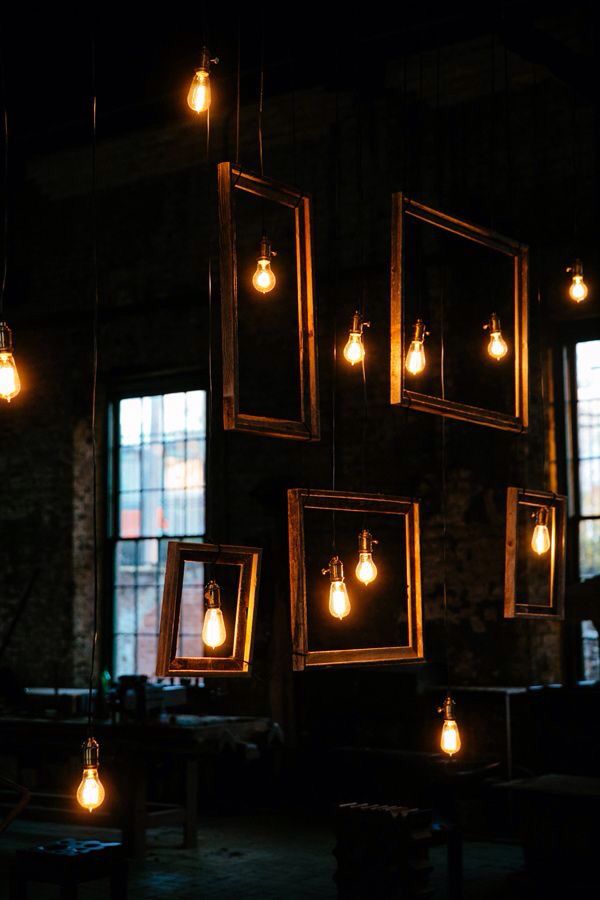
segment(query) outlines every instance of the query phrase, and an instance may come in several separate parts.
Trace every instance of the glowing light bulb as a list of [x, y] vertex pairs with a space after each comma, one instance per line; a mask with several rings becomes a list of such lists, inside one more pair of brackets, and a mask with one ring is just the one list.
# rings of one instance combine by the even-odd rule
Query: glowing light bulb
[[8, 403], [13, 398], [19, 394], [21, 387], [19, 376], [13, 354], [13, 348], [12, 331], [5, 322], [0, 322], [0, 398], [5, 399]]
[[226, 630], [223, 615], [221, 609], [220, 586], [212, 579], [206, 586], [204, 595], [206, 603], [202, 633], [202, 639], [204, 643], [214, 649], [222, 645], [226, 639]]
[[461, 747], [461, 741], [458, 726], [453, 713], [454, 702], [450, 695], [447, 695], [442, 706], [437, 711], [444, 714], [444, 720], [441, 733], [440, 742], [440, 749], [451, 757], [460, 751]]
[[351, 610], [351, 605], [346, 586], [344, 582], [343, 568], [343, 564], [337, 555], [330, 559], [328, 568], [322, 568], [322, 574], [330, 574], [329, 611], [332, 616], [341, 620], [347, 616]]
[[202, 50], [200, 65], [196, 70], [188, 93], [187, 100], [188, 105], [194, 112], [199, 113], [207, 111], [211, 103], [210, 69], [210, 65], [218, 63], [218, 58], [211, 59], [206, 46]]
[[98, 776], [99, 746], [96, 740], [90, 736], [84, 743], [82, 748], [84, 768], [81, 782], [78, 788], [76, 796], [77, 802], [91, 813], [101, 805], [105, 798], [105, 790]]
[[416, 375], [420, 373], [425, 369], [426, 361], [424, 346], [425, 337], [428, 333], [422, 320], [419, 318], [413, 327], [413, 339], [409, 347], [405, 363], [407, 371], [411, 374]]
[[535, 515], [536, 524], [533, 532], [531, 544], [532, 549], [539, 555], [545, 554], [551, 548], [551, 541], [548, 526], [548, 517], [549, 511], [547, 507], [541, 507]]
[[270, 292], [276, 286], [276, 277], [271, 268], [271, 258], [277, 255], [272, 249], [270, 243], [265, 235], [262, 236], [260, 247], [260, 254], [257, 260], [257, 267], [252, 280], [253, 285], [256, 290], [264, 294]]
[[490, 338], [487, 350], [489, 356], [498, 361], [505, 357], [508, 351], [508, 346], [502, 335], [501, 331], [500, 320], [496, 313], [492, 313], [490, 317], [489, 322], [484, 325], [484, 330], [489, 330]]
[[572, 274], [572, 279], [569, 288], [569, 295], [571, 299], [577, 303], [584, 301], [588, 295], [588, 288], [583, 277], [583, 269], [581, 261], [577, 259], [572, 266], [566, 270]]
[[366, 585], [368, 585], [376, 579], [378, 572], [377, 568], [373, 560], [372, 551], [372, 547], [378, 543], [372, 536], [368, 530], [364, 529], [359, 534], [358, 538], [359, 550], [359, 559], [355, 570], [356, 578]]
[[345, 359], [353, 366], [362, 362], [365, 357], [365, 348], [363, 342], [363, 328], [370, 327], [370, 323], [362, 320], [361, 314], [357, 311], [353, 316], [352, 326], [349, 332], [348, 339], [343, 351]]

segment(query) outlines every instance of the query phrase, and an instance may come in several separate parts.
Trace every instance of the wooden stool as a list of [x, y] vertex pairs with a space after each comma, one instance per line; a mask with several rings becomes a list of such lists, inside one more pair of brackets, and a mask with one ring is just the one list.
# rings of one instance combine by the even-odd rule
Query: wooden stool
[[110, 900], [127, 900], [127, 863], [121, 843], [104, 843], [95, 840], [79, 841], [66, 839], [30, 849], [17, 851], [11, 875], [11, 900], [27, 900], [27, 881], [44, 882], [60, 886], [60, 900], [77, 900], [78, 884], [104, 878], [110, 878]]

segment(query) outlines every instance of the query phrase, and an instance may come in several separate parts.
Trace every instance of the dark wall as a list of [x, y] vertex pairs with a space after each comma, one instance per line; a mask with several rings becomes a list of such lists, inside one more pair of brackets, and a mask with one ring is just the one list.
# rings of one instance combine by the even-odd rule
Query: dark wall
[[[577, 204], [581, 248], [593, 284], [598, 260], [587, 234], [597, 234], [594, 107], [533, 62], [496, 47], [492, 73], [489, 35], [469, 42], [380, 64], [363, 94], [350, 87], [299, 89], [269, 97], [265, 113], [265, 173], [295, 183], [313, 195], [322, 441], [308, 445], [221, 431], [220, 400], [215, 401], [215, 525], [221, 540], [264, 546], [254, 680], [222, 687], [223, 707], [274, 714], [291, 726], [293, 704], [298, 703], [300, 728], [309, 728], [352, 686], [354, 714], [368, 723], [374, 694], [398, 699], [415, 688], [414, 676], [394, 668], [373, 672], [291, 674], [288, 603], [286, 488], [331, 486], [333, 331], [340, 350], [363, 285], [372, 328], [367, 337], [370, 410], [366, 489], [422, 499], [422, 558], [428, 668], [420, 670], [420, 683], [442, 679], [444, 657], [442, 615], [441, 421], [437, 416], [391, 408], [388, 403], [390, 194], [402, 188], [421, 201], [496, 228], [531, 245], [531, 430], [526, 436], [447, 421], [449, 657], [457, 683], [516, 684], [561, 679], [560, 625], [503, 620], [505, 486], [545, 487], [540, 356], [551, 318], [573, 315], [564, 296], [564, 267], [573, 255], [573, 207]], [[9, 622], [33, 568], [41, 572], [4, 659], [27, 684], [84, 683], [91, 627], [91, 460], [90, 433], [92, 262], [89, 148], [77, 146], [37, 154], [29, 144], [22, 178], [12, 264], [10, 319], [15, 328], [23, 392], [11, 405], [0, 408], [2, 499], [0, 509], [0, 592], [3, 624]], [[206, 380], [208, 351], [207, 260], [218, 270], [215, 161], [234, 156], [233, 109], [212, 109], [210, 164], [205, 163], [203, 123], [182, 118], [165, 126], [103, 133], [101, 85], [97, 173], [100, 286], [100, 408], [116, 379], [124, 375], [190, 370]], [[363, 405], [359, 373], [339, 363], [336, 382], [337, 486], [349, 490], [361, 488], [361, 443], [356, 435]], [[255, 106], [241, 108], [241, 164], [257, 168]], [[217, 279], [214, 322], [216, 387], [221, 385]]]

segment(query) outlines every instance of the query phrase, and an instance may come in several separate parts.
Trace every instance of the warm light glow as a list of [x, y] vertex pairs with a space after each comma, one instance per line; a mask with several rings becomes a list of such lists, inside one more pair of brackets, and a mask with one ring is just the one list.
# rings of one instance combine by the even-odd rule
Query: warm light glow
[[367, 585], [376, 579], [377, 575], [377, 568], [372, 557], [372, 553], [368, 552], [359, 552], [359, 560], [355, 572], [357, 579]]
[[257, 261], [257, 267], [252, 280], [253, 285], [256, 290], [262, 293], [268, 293], [276, 286], [276, 278], [271, 268], [271, 260], [267, 257], [259, 257]]
[[15, 361], [12, 352], [9, 351], [5, 352], [0, 352], [0, 397], [10, 402], [11, 399], [19, 394], [21, 388], [20, 381]]
[[365, 349], [362, 339], [362, 335], [360, 332], [350, 331], [348, 339], [343, 351], [345, 359], [352, 365], [362, 362], [365, 356]]
[[421, 373], [425, 369], [426, 360], [423, 342], [415, 340], [411, 342], [406, 359], [406, 367], [407, 371], [414, 375]]
[[508, 346], [500, 331], [490, 332], [490, 338], [488, 346], [488, 353], [490, 356], [498, 361], [506, 356], [508, 350]]
[[542, 555], [550, 549], [551, 543], [549, 530], [546, 524], [537, 524], [534, 529], [531, 545], [532, 549], [539, 555]]
[[351, 606], [346, 586], [343, 580], [331, 581], [330, 587], [329, 600], [329, 611], [331, 615], [341, 620], [349, 614], [351, 610]]
[[571, 284], [569, 288], [569, 295], [571, 299], [577, 303], [581, 302], [587, 298], [588, 294], [588, 288], [583, 278], [583, 274], [573, 274]]
[[207, 608], [205, 611], [204, 621], [202, 631], [202, 639], [204, 643], [214, 649], [222, 645], [226, 639], [226, 630], [223, 615], [220, 608]]
[[84, 808], [88, 809], [90, 813], [101, 805], [105, 798], [105, 790], [98, 776], [98, 769], [94, 767], [88, 767], [83, 770], [82, 780], [77, 791], [77, 802]]
[[459, 752], [461, 748], [461, 741], [458, 726], [456, 720], [452, 718], [448, 718], [444, 720], [441, 735], [440, 746], [442, 751], [448, 754], [450, 757]]
[[208, 70], [204, 68], [199, 68], [196, 71], [189, 90], [187, 99], [188, 105], [191, 109], [197, 113], [207, 111], [210, 106], [211, 100], [211, 95], [210, 78]]

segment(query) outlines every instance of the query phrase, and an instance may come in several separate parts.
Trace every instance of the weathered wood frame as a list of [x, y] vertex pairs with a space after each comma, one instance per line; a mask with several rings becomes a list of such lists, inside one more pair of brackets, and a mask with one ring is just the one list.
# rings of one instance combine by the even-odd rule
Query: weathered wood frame
[[[298, 672], [311, 667], [383, 663], [412, 663], [424, 661], [420, 549], [419, 503], [411, 499], [379, 495], [338, 492], [325, 490], [288, 489], [288, 517], [291, 618], [293, 649], [293, 669]], [[305, 561], [304, 510], [311, 509], [354, 512], [360, 515], [369, 512], [404, 517], [407, 570], [406, 574], [408, 626], [408, 645], [385, 647], [308, 651], [307, 597]]]
[[[250, 675], [253, 647], [256, 603], [262, 551], [258, 548], [224, 545], [170, 541], [168, 547], [158, 645], [156, 674], [163, 677], [174, 676], [184, 677], [206, 675]], [[185, 562], [236, 566], [240, 569], [232, 655], [225, 657], [208, 656], [198, 657], [180, 657], [176, 656], [179, 627]]]
[[[566, 506], [566, 497], [549, 492], [526, 490], [511, 486], [507, 490], [506, 525], [504, 618], [564, 619], [565, 574]], [[540, 507], [547, 507], [550, 512], [549, 528], [551, 540], [551, 546], [549, 551], [550, 579], [550, 590], [549, 603], [545, 605], [524, 603], [518, 600], [516, 589], [516, 578], [518, 543], [518, 514], [519, 506], [528, 506], [534, 512]]]
[[[391, 300], [391, 405], [398, 405], [509, 431], [522, 432], [527, 430], [529, 414], [528, 383], [528, 248], [520, 243], [481, 226], [466, 222], [423, 205], [399, 193], [393, 193], [392, 199]], [[513, 415], [474, 406], [408, 389], [404, 363], [408, 345], [405, 326], [413, 323], [406, 322], [405, 295], [404, 222], [406, 215], [513, 258], [514, 368], [515, 406]], [[482, 310], [483, 317], [490, 310]]]
[[[294, 189], [242, 169], [227, 162], [218, 164], [219, 219], [220, 223], [220, 258], [223, 368], [223, 418], [225, 430], [235, 430], [289, 439], [315, 441], [320, 439], [318, 380], [312, 264], [310, 197]], [[297, 281], [299, 360], [301, 420], [273, 418], [240, 412], [239, 404], [238, 305], [238, 285], [236, 235], [233, 194], [236, 189], [287, 207], [294, 211]]]

